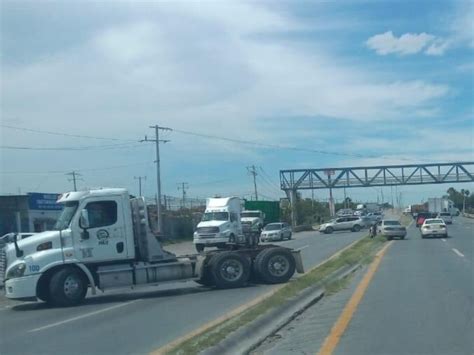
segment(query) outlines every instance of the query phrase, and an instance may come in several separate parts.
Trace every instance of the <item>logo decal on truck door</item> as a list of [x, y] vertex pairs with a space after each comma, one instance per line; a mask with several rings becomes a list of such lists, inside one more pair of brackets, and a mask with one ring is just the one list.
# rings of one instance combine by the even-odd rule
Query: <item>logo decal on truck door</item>
[[101, 229], [97, 231], [96, 236], [99, 241], [98, 245], [108, 245], [108, 241], [109, 235], [108, 231], [104, 229]]

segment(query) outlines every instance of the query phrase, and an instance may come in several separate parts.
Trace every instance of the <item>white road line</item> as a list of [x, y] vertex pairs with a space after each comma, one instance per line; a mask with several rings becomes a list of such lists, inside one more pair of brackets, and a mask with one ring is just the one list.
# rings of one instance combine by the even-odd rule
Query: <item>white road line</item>
[[446, 239], [440, 239], [444, 242], [446, 242]]
[[452, 249], [458, 256], [463, 257], [464, 257], [464, 254], [463, 254], [458, 250], [456, 248], [452, 248]]
[[141, 300], [134, 300], [129, 302], [119, 304], [106, 308], [96, 311], [85, 314], [75, 317], [58, 322], [47, 325], [27, 331], [30, 332], [36, 332], [54, 327], [75, 321], [81, 319], [92, 316], [112, 310], [118, 308], [123, 307]]

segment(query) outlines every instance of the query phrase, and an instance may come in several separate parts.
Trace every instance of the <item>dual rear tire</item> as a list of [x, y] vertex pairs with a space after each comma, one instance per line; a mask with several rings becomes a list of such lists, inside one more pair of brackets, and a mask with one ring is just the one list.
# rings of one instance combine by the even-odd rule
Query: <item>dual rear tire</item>
[[233, 251], [220, 252], [212, 256], [205, 267], [203, 275], [197, 282], [206, 286], [214, 286], [221, 289], [242, 287], [246, 285], [250, 279], [270, 284], [274, 284], [287, 282], [294, 274], [296, 267], [296, 263], [291, 251], [285, 248], [272, 248], [263, 249], [256, 257], [253, 262], [253, 267], [249, 257], [243, 254]]

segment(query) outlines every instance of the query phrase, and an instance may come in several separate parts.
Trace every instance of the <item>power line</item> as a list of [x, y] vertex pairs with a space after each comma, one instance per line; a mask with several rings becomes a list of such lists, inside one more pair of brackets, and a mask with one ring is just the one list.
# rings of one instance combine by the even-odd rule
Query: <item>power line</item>
[[139, 144], [123, 143], [111, 145], [87, 146], [81, 146], [73, 147], [75, 146], [67, 147], [36, 147], [20, 146], [16, 146], [0, 145], [0, 149], [15, 150], [24, 150], [47, 151], [72, 151], [93, 150], [97, 150], [95, 149], [104, 150], [113, 149], [130, 148], [143, 147]]
[[[30, 175], [28, 174], [34, 175], [39, 174], [37, 175], [48, 174], [64, 174], [68, 172], [67, 170], [57, 170], [53, 171], [45, 171], [41, 172], [25, 171], [0, 171], [0, 174], [21, 174]], [[153, 163], [149, 162], [145, 162], [147, 163], [138, 163], [123, 165], [110, 166], [106, 167], [97, 168], [93, 168], [79, 169], [82, 171], [105, 171], [115, 169], [123, 168], [132, 166], [145, 165], [150, 165]]]
[[[297, 147], [291, 146], [286, 146], [264, 143], [253, 141], [243, 140], [225, 137], [206, 134], [198, 133], [177, 129], [173, 129], [173, 131], [179, 133], [189, 135], [196, 136], [209, 139], [215, 139], [241, 144], [257, 146], [268, 148], [307, 152], [328, 155], [346, 156], [362, 158], [379, 158], [388, 159], [389, 157], [371, 155], [367, 155], [354, 153], [346, 153], [314, 149]], [[403, 157], [399, 159], [405, 160]], [[406, 159], [407, 160], [412, 160], [410, 159]]]
[[136, 142], [136, 140], [105, 137], [94, 136], [82, 135], [65, 133], [61, 132], [57, 132], [42, 130], [33, 129], [27, 128], [8, 125], [2, 124], [0, 124], [0, 127], [17, 130], [35, 133], [47, 134], [54, 135], [81, 138], [93, 139], [102, 140], [125, 141]]

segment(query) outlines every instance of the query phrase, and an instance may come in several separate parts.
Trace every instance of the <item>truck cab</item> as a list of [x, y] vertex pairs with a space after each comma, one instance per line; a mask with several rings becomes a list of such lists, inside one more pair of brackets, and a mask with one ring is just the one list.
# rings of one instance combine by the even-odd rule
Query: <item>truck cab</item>
[[[271, 283], [287, 282], [295, 271], [304, 272], [300, 253], [286, 248], [271, 246], [249, 248], [241, 244], [244, 239], [240, 222], [240, 202], [239, 198], [210, 199], [203, 220], [198, 226], [197, 240], [210, 240], [214, 243], [232, 242], [232, 250], [219, 250], [193, 255], [177, 256], [163, 249], [159, 240], [150, 230], [146, 205], [143, 197], [131, 198], [125, 189], [102, 189], [64, 193], [57, 201], [64, 207], [53, 230], [36, 234], [32, 237], [20, 240], [16, 237], [6, 248], [0, 249], [0, 270], [5, 270], [5, 294], [7, 298], [23, 300], [41, 300], [58, 306], [73, 306], [83, 301], [89, 289], [93, 295], [98, 290], [105, 291], [116, 288], [133, 288], [143, 285], [155, 285], [165, 282], [191, 280], [204, 285], [222, 288], [233, 288], [243, 286], [252, 278]], [[274, 269], [281, 267], [281, 259], [290, 267], [275, 275]]]
[[240, 216], [241, 210], [241, 203], [239, 197], [228, 197], [226, 198], [208, 198], [206, 202], [206, 209], [202, 217], [201, 222], [197, 225], [193, 240], [197, 251], [202, 252], [205, 247], [216, 247], [223, 248], [229, 243], [240, 243], [245, 241], [243, 234]]
[[247, 232], [256, 233], [260, 233], [264, 226], [265, 215], [262, 211], [256, 210], [245, 210], [241, 212], [241, 222], [244, 233]]

